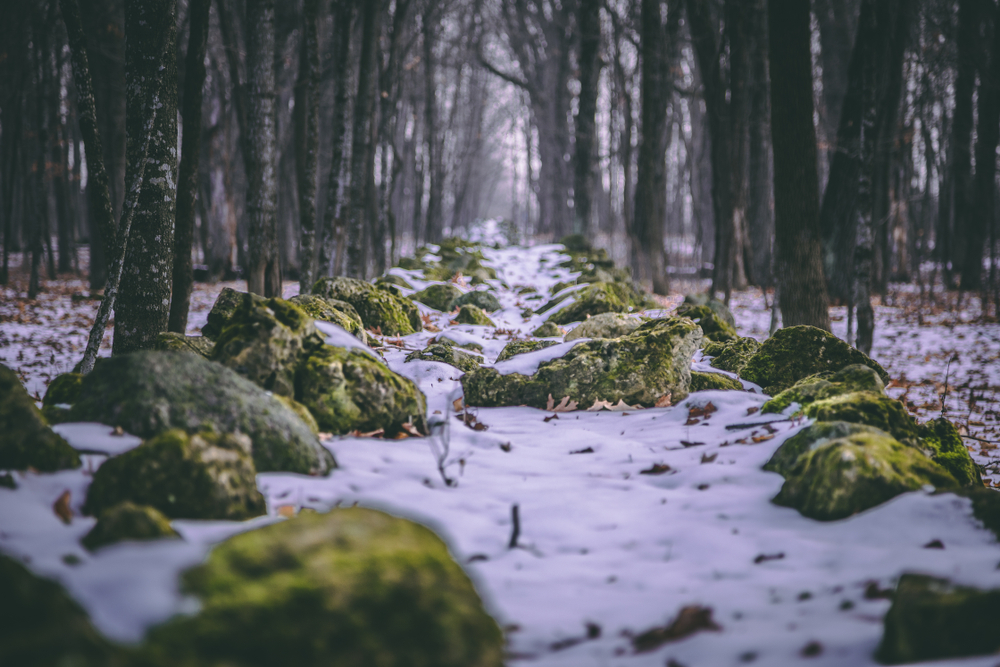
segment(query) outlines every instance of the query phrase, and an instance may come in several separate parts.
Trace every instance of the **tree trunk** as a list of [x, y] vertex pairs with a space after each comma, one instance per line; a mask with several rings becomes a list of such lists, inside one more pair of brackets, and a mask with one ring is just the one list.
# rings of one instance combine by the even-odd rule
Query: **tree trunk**
[[729, 244], [723, 283], [726, 303], [729, 304], [732, 289], [744, 289], [746, 285], [747, 223], [748, 190], [749, 126], [750, 104], [748, 82], [750, 76], [749, 15], [751, 10], [746, 0], [727, 0], [725, 5], [727, 28], [729, 39], [730, 81], [729, 126], [731, 156], [730, 171], [731, 220], [727, 225], [732, 238]]
[[746, 262], [748, 280], [757, 286], [766, 287], [773, 285], [772, 266], [772, 250], [774, 234], [772, 199], [773, 192], [768, 67], [767, 22], [766, 0], [753, 0], [749, 8], [750, 65], [749, 116], [748, 120], [749, 150], [747, 212], [748, 245], [751, 255]]
[[848, 85], [848, 73], [852, 48], [854, 44], [859, 0], [815, 0], [814, 11], [819, 29], [823, 92], [821, 102], [819, 127], [826, 147], [822, 149], [820, 157], [821, 189], [825, 188], [834, 146], [837, 135], [840, 115]]
[[[873, 188], [877, 134], [876, 117], [878, 112], [876, 59], [873, 53], [863, 53], [861, 55], [862, 66], [861, 77], [861, 109], [859, 145], [860, 149], [857, 194], [852, 302], [857, 308], [857, 336], [855, 345], [861, 352], [870, 353], [873, 341], [874, 319], [871, 297], [874, 233], [872, 217], [874, 205]], [[890, 26], [879, 24], [874, 8], [869, 6], [880, 0], [863, 0], [857, 40], [860, 49], [873, 50], [879, 34]]]
[[301, 237], [299, 249], [300, 275], [300, 294], [309, 293], [316, 276], [316, 256], [315, 249], [317, 172], [319, 152], [319, 94], [318, 90], [319, 62], [318, 30], [317, 21], [319, 0], [304, 0], [303, 11], [303, 33], [301, 40], [299, 79], [296, 85], [295, 120], [297, 140], [296, 160], [297, 172]]
[[958, 28], [957, 41], [958, 63], [955, 84], [955, 97], [951, 140], [949, 144], [952, 159], [950, 167], [951, 176], [952, 216], [951, 253], [943, 258], [945, 282], [949, 289], [954, 287], [953, 269], [957, 267], [966, 250], [967, 232], [971, 225], [970, 218], [973, 212], [973, 189], [972, 166], [973, 96], [976, 76], [976, 53], [978, 41], [979, 12], [977, 0], [958, 0]]
[[[173, 228], [176, 201], [177, 125], [176, 49], [162, 49], [162, 43], [174, 44], [176, 30], [174, 0], [126, 0], [126, 91], [127, 175], [129, 184], [146, 175], [143, 187], [137, 192], [128, 194], [136, 197], [134, 221], [127, 237], [127, 246], [115, 318], [114, 355], [152, 348], [158, 334], [166, 329], [170, 304]], [[161, 81], [155, 118], [147, 151], [143, 151], [145, 132], [147, 88]]]
[[429, 192], [424, 237], [427, 242], [438, 243], [442, 240], [442, 205], [444, 172], [442, 158], [442, 147], [439, 135], [436, 75], [436, 58], [434, 51], [436, 36], [435, 20], [432, 16], [435, 6], [430, 2], [422, 18], [423, 56], [425, 79], [425, 122], [424, 126], [429, 184]]
[[804, 324], [831, 330], [821, 257], [818, 220], [819, 204], [816, 142], [813, 118], [810, 17], [809, 5], [799, 0], [769, 0], [769, 57], [771, 88], [771, 121], [774, 158], [776, 256], [775, 265], [780, 307], [784, 326]]
[[596, 115], [601, 63], [599, 55], [601, 38], [600, 15], [601, 0], [581, 0], [578, 9], [578, 23], [580, 36], [579, 61], [580, 89], [575, 131], [574, 218], [573, 232], [590, 236], [591, 221], [594, 197], [593, 158], [596, 133]]
[[206, 75], [204, 61], [207, 42], [210, 0], [191, 0], [189, 7], [189, 38], [185, 66], [184, 92], [182, 117], [183, 123], [181, 154], [177, 192], [177, 209], [174, 233], [173, 289], [167, 330], [183, 334], [186, 330], [193, 283], [192, 255], [202, 133], [202, 90]]

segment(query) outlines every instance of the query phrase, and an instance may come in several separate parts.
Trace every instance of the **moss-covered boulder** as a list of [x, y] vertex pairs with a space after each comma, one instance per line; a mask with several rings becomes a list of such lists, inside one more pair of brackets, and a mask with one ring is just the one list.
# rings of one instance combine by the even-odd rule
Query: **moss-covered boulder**
[[935, 461], [948, 470], [963, 486], [982, 487], [982, 479], [979, 469], [971, 457], [955, 425], [945, 418], [938, 418], [919, 426], [920, 446]]
[[491, 320], [485, 311], [474, 305], [468, 304], [461, 307], [455, 317], [455, 321], [461, 324], [475, 325], [495, 327], [495, 323]]
[[223, 329], [244, 299], [246, 294], [250, 294], [250, 298], [259, 302], [265, 302], [265, 298], [256, 294], [240, 292], [229, 288], [224, 288], [221, 292], [207, 317], [207, 322], [201, 331], [202, 335], [214, 341], [221, 333]]
[[423, 260], [415, 257], [401, 257], [396, 266], [405, 270], [424, 270], [428, 265]]
[[449, 310], [460, 308], [465, 305], [474, 305], [488, 313], [492, 313], [501, 309], [501, 305], [498, 299], [491, 291], [481, 290], [475, 290], [459, 295], [452, 300], [449, 306]]
[[563, 336], [563, 330], [557, 325], [551, 322], [545, 322], [534, 330], [531, 334], [532, 336], [541, 338], [558, 337]]
[[892, 605], [885, 616], [883, 638], [874, 656], [882, 664], [901, 664], [995, 654], [1000, 650], [1000, 589], [982, 590], [953, 584], [949, 581], [922, 574], [907, 573], [901, 577], [894, 593]]
[[449, 280], [459, 273], [468, 277], [472, 284], [480, 284], [489, 279], [495, 279], [497, 275], [494, 269], [483, 264], [485, 258], [479, 245], [456, 237], [450, 237], [443, 240], [440, 245], [437, 254], [441, 259], [439, 265], [435, 267], [433, 271], [424, 271], [427, 276], [436, 275], [430, 279]]
[[367, 336], [361, 318], [354, 307], [346, 302], [334, 299], [329, 299], [312, 295], [297, 295], [288, 300], [300, 308], [315, 320], [336, 324], [356, 337], [364, 343], [367, 343]]
[[780, 329], [762, 344], [760, 350], [747, 362], [740, 376], [761, 386], [766, 394], [773, 396], [790, 387], [800, 380], [823, 371], [837, 371], [847, 366], [862, 364], [873, 368], [886, 383], [889, 379], [887, 372], [876, 362], [863, 353], [826, 331], [806, 325], [801, 325]]
[[318, 435], [320, 431], [317, 423], [311, 412], [302, 404], [290, 397], [278, 395], [274, 395], [276, 399], [302, 420], [303, 422], [313, 433]]
[[690, 392], [710, 390], [731, 390], [742, 391], [743, 387], [739, 380], [730, 377], [719, 373], [691, 371]]
[[377, 286], [362, 280], [344, 277], [319, 279], [311, 291], [315, 295], [347, 302], [357, 311], [366, 329], [379, 329], [383, 335], [406, 335], [422, 330], [422, 324], [418, 309], [410, 299], [398, 295], [391, 291], [391, 285]]
[[984, 527], [994, 533], [1000, 541], [1000, 491], [980, 486], [975, 486], [962, 489], [958, 493], [971, 499], [974, 516], [983, 523]]
[[43, 472], [79, 467], [81, 462], [78, 454], [64, 439], [52, 431], [13, 370], [0, 363], [0, 469], [15, 470], [25, 470], [29, 468]]
[[191, 436], [178, 428], [163, 433], [133, 449], [109, 459], [95, 472], [92, 484], [88, 488], [84, 511], [87, 515], [98, 515], [125, 501], [153, 507], [170, 518], [243, 520], [266, 513], [265, 503], [256, 486], [256, 473], [251, 454], [251, 440], [243, 434], [220, 434], [206, 430]]
[[55, 424], [68, 421], [69, 407], [78, 400], [84, 375], [77, 373], [66, 373], [56, 377], [49, 385], [43, 398], [41, 412], [48, 424]]
[[157, 337], [155, 342], [154, 349], [162, 351], [187, 351], [202, 355], [207, 358], [211, 358], [211, 354], [215, 345], [214, 341], [203, 335], [189, 336], [174, 332], [161, 332]]
[[125, 501], [101, 511], [95, 525], [81, 541], [84, 547], [92, 551], [104, 546], [127, 540], [140, 541], [180, 537], [170, 525], [168, 518], [156, 508], [146, 505], [138, 505], [129, 501]]
[[447, 331], [433, 338], [428, 341], [428, 344], [440, 343], [480, 353], [483, 353], [483, 346], [473, 340], [456, 340], [450, 337]]
[[424, 526], [374, 510], [355, 508], [333, 510], [327, 514], [309, 514], [232, 537], [214, 549], [205, 563], [183, 574], [181, 590], [200, 599], [200, 612], [195, 616], [179, 616], [150, 632], [145, 652], [156, 665], [271, 667], [280, 664], [314, 667], [326, 665], [377, 665], [381, 667], [499, 667], [503, 661], [503, 636], [495, 621], [486, 613], [472, 583], [452, 558], [443, 542]]
[[599, 314], [584, 320], [584, 321], [565, 335], [564, 340], [568, 341], [580, 338], [616, 338], [630, 333], [642, 324], [642, 320], [624, 314], [608, 312]]
[[425, 422], [426, 404], [423, 394], [412, 381], [391, 371], [385, 364], [361, 350], [340, 348], [324, 345], [310, 355], [299, 368], [296, 377], [296, 398], [312, 413], [321, 429], [326, 432], [341, 434], [357, 430], [367, 432], [383, 429], [388, 436], [397, 435], [408, 422], [422, 432], [426, 432]]
[[719, 342], [733, 341], [738, 338], [735, 328], [731, 326], [714, 312], [708, 305], [702, 306], [690, 306], [686, 308], [677, 307], [677, 315], [690, 318], [701, 327], [707, 340]]
[[295, 414], [272, 395], [224, 366], [193, 354], [181, 352], [140, 352], [99, 360], [92, 372], [85, 377], [81, 390], [81, 396], [70, 411], [71, 421], [91, 421], [121, 427], [128, 432], [144, 438], [151, 438], [169, 429], [179, 428], [193, 434], [207, 425], [219, 433], [242, 432], [253, 440], [253, 456], [257, 471], [285, 471], [306, 474], [324, 474], [336, 466], [332, 455], [321, 446], [314, 433]]
[[389, 273], [381, 276], [375, 280], [375, 285], [379, 286], [387, 284], [394, 285], [398, 287], [402, 287], [408, 289], [412, 289], [412, 285], [404, 278], [398, 275]]
[[686, 313], [691, 309], [702, 306], [706, 306], [710, 309], [725, 323], [732, 329], [736, 330], [736, 323], [732, 312], [725, 303], [713, 297], [706, 293], [686, 294], [683, 301], [677, 308], [677, 315], [691, 317]]
[[311, 351], [323, 344], [324, 339], [314, 325], [314, 320], [296, 305], [276, 297], [263, 302], [246, 295], [219, 336], [211, 358], [233, 370], [265, 389], [279, 395], [292, 396], [294, 392], [294, 376], [297, 365]]
[[466, 352], [449, 343], [451, 342], [446, 340], [441, 342], [429, 344], [425, 349], [413, 352], [406, 356], [405, 361], [409, 362], [418, 360], [438, 362], [448, 364], [462, 371], [467, 372], [478, 368], [481, 357]]
[[786, 476], [790, 474], [800, 456], [838, 439], [860, 434], [869, 434], [879, 436], [885, 436], [886, 432], [871, 426], [840, 421], [827, 422], [819, 420], [786, 440], [775, 452], [769, 461], [764, 465], [762, 469]]
[[629, 335], [614, 339], [598, 339], [576, 345], [562, 357], [541, 364], [535, 375], [525, 376], [517, 373], [502, 375], [494, 368], [481, 368], [461, 378], [467, 405], [490, 407], [513, 405], [525, 405], [544, 408], [550, 395], [556, 400], [566, 396], [587, 408], [599, 399], [617, 403], [620, 399], [631, 405], [652, 406], [668, 397], [675, 403], [688, 395], [690, 382], [690, 362], [702, 338], [701, 329], [687, 318], [665, 318], [645, 323]]
[[85, 611], [54, 581], [36, 576], [15, 559], [0, 554], [0, 665], [13, 666], [124, 667], [129, 664], [123, 651], [110, 644], [92, 625]]
[[592, 245], [589, 239], [583, 234], [576, 233], [564, 236], [559, 242], [571, 253], [589, 253], [592, 249]]
[[881, 378], [876, 371], [867, 366], [859, 364], [846, 367], [836, 372], [827, 371], [802, 379], [794, 385], [775, 396], [762, 406], [762, 413], [780, 413], [795, 402], [803, 407], [816, 401], [856, 392], [870, 392], [885, 396], [885, 389]]
[[563, 325], [573, 322], [582, 322], [589, 316], [593, 316], [608, 312], [625, 313], [631, 310], [628, 291], [626, 287], [618, 283], [593, 283], [587, 287], [573, 292], [566, 296], [572, 298], [573, 302], [555, 311], [547, 320], [557, 325]]
[[436, 283], [429, 286], [411, 296], [411, 300], [422, 303], [433, 309], [444, 312], [448, 312], [454, 309], [451, 305], [455, 298], [459, 297], [462, 293], [456, 286], [451, 283]]
[[519, 354], [531, 352], [557, 345], [557, 341], [543, 340], [515, 340], [507, 343], [496, 359], [497, 362], [505, 361]]
[[742, 376], [742, 371], [748, 362], [760, 349], [761, 345], [756, 339], [748, 337], [741, 337], [723, 342], [709, 341], [704, 348], [704, 353], [712, 358], [709, 364], [715, 368], [735, 373]]
[[881, 504], [905, 492], [919, 490], [929, 486], [938, 489], [955, 489], [959, 485], [950, 473], [914, 447], [905, 446], [887, 433], [868, 430], [859, 430], [842, 437], [832, 439], [800, 454], [785, 474], [785, 481], [773, 503], [794, 508], [805, 516], [824, 521], [842, 519]]

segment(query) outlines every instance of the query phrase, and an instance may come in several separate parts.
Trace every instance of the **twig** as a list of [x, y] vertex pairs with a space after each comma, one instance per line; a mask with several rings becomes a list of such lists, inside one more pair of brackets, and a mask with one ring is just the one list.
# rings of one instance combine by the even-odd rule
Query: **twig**
[[518, 548], [518, 540], [520, 533], [519, 504], [513, 504], [511, 509], [512, 521], [512, 532], [508, 547], [510, 549]]
[[949, 358], [946, 368], [946, 374], [944, 384], [944, 391], [942, 395], [941, 408], [942, 415], [947, 415], [947, 409], [946, 402], [948, 394], [950, 374], [950, 366], [952, 362], [957, 359], [957, 354], [956, 354]]
[[796, 421], [790, 418], [788, 419], [780, 419], [767, 422], [747, 423], [732, 424], [725, 427], [728, 430], [739, 430], [763, 426], [776, 423], [782, 423]]
[[974, 436], [968, 435], [960, 435], [960, 437], [977, 441], [989, 444], [993, 444], [993, 441], [986, 439]]

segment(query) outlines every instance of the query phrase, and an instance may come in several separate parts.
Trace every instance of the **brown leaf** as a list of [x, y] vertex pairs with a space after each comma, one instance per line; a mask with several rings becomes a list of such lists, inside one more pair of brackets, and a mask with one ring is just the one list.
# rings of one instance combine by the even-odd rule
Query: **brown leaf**
[[701, 460], [702, 464], [712, 463], [716, 460], [718, 456], [718, 452], [714, 452], [716, 453], [708, 454], [706, 453], [702, 455]]
[[544, 418], [543, 417], [543, 422], [548, 422], [554, 419], [558, 419], [558, 415], [557, 414], [553, 414], [549, 416]]
[[575, 411], [578, 405], [578, 401], [571, 401], [569, 396], [564, 396], [556, 406], [550, 393], [548, 397], [546, 410], [554, 412], [568, 412]]
[[602, 410], [611, 410], [613, 406], [609, 401], [596, 399], [594, 403], [591, 407], [587, 408], [587, 411], [592, 411], [594, 412]]
[[749, 416], [759, 412], [760, 408], [759, 406], [752, 406], [747, 409], [746, 417], [747, 416]]
[[295, 506], [291, 505], [282, 505], [277, 508], [277, 514], [284, 517], [289, 518], [293, 518], [296, 514], [296, 510]]
[[370, 432], [361, 432], [358, 430], [353, 431], [349, 434], [355, 437], [368, 438], [373, 438], [380, 437], [384, 435], [384, 429], [380, 428]]
[[461, 412], [464, 408], [464, 403], [463, 398], [458, 398], [453, 401], [453, 409], [457, 412]]
[[405, 422], [401, 427], [404, 432], [412, 436], [419, 437], [423, 435], [412, 422]]
[[659, 475], [664, 474], [671, 471], [672, 469], [669, 465], [661, 463], [654, 463], [650, 468], [646, 469], [640, 471], [640, 474], [649, 475]]
[[775, 436], [772, 434], [768, 434], [764, 435], [754, 435], [750, 437], [754, 443], [760, 443], [774, 438]]
[[689, 421], [692, 419], [708, 418], [709, 416], [717, 411], [717, 407], [712, 402], [708, 402], [705, 406], [692, 406], [689, 410]]
[[670, 407], [671, 404], [672, 394], [668, 392], [669, 393], [665, 394], [658, 399], [655, 404], [655, 407], [659, 408]]
[[70, 505], [71, 497], [71, 492], [67, 489], [58, 497], [53, 506], [54, 513], [66, 524], [70, 524], [73, 516], [73, 512]]
[[632, 639], [633, 646], [638, 653], [646, 652], [654, 650], [666, 643], [679, 640], [704, 630], [711, 631], [719, 631], [723, 629], [715, 623], [712, 617], [712, 609], [695, 605], [690, 605], [682, 608], [674, 619], [667, 626], [655, 627], [640, 634]]

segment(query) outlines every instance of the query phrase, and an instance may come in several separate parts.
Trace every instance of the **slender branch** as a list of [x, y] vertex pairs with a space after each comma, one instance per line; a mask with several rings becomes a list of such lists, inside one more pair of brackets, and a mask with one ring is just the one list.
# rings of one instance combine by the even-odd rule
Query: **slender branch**
[[477, 52], [479, 63], [488, 71], [494, 75], [522, 89], [531, 92], [531, 85], [526, 81], [515, 76], [501, 71], [487, 61], [484, 54], [480, 51]]

